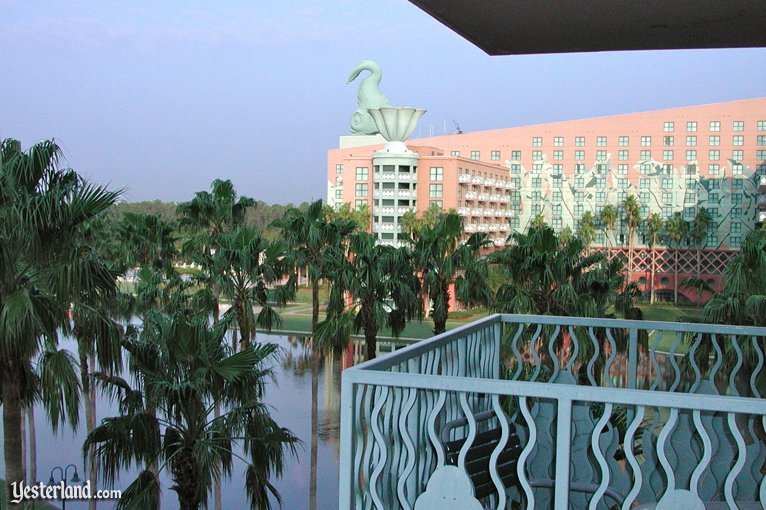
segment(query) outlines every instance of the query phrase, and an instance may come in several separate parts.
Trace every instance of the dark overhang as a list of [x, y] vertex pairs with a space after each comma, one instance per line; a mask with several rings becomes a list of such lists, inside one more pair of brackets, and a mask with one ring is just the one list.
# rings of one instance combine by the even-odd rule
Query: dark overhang
[[766, 0], [409, 0], [430, 15], [489, 54], [496, 55], [633, 50], [746, 47], [766, 47]]

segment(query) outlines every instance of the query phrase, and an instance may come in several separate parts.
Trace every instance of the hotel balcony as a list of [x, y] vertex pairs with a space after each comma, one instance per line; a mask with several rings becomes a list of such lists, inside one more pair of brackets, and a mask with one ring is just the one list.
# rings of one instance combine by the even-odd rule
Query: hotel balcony
[[401, 198], [416, 198], [417, 196], [417, 191], [415, 190], [401, 189], [397, 191], [397, 196]]
[[396, 194], [395, 190], [389, 189], [386, 189], [382, 190], [376, 190], [372, 193], [374, 198], [383, 197], [394, 197]]
[[476, 232], [477, 230], [477, 225], [475, 224], [466, 224], [464, 228], [466, 232]]
[[342, 382], [339, 509], [445, 508], [538, 509], [746, 509], [766, 507], [766, 478], [763, 473], [766, 443], [762, 429], [766, 421], [766, 401], [760, 398], [763, 391], [765, 328], [585, 318], [496, 314], [343, 371]]
[[486, 186], [495, 186], [496, 182], [497, 181], [493, 178], [486, 178], [484, 184]]
[[505, 188], [510, 190], [514, 188], [514, 186], [512, 182], [506, 182], [505, 184]]
[[484, 179], [481, 177], [474, 177], [471, 179], [471, 183], [474, 184], [482, 184], [484, 183]]
[[506, 240], [507, 239], [501, 238], [494, 238], [492, 241], [495, 246], [502, 246], [505, 244]]
[[471, 215], [476, 216], [481, 216], [483, 213], [483, 209], [472, 209], [471, 214]]
[[478, 231], [481, 232], [488, 232], [489, 230], [489, 225], [485, 224], [480, 224], [478, 227]]
[[470, 176], [466, 174], [462, 174], [458, 175], [458, 182], [463, 183], [469, 183], [471, 180]]
[[378, 214], [394, 214], [395, 212], [395, 208], [391, 206], [382, 206], [380, 207], [376, 206], [374, 207], [373, 208], [373, 213], [377, 215]]
[[482, 201], [487, 201], [490, 199], [490, 195], [486, 193], [481, 193], [478, 195], [478, 199]]
[[462, 207], [464, 208], [458, 208], [457, 211], [460, 216], [465, 216], [469, 215], [470, 211], [470, 209], [466, 208]]
[[397, 175], [396, 173], [392, 172], [383, 172], [379, 173], [375, 173], [374, 176], [376, 177], [380, 180], [392, 180], [396, 179]]
[[484, 208], [483, 215], [488, 217], [491, 216], [495, 216], [495, 210], [493, 209], [485, 209]]
[[478, 196], [479, 195], [475, 192], [469, 192], [465, 193], [465, 199], [468, 200], [476, 199]]
[[766, 192], [766, 175], [761, 175], [758, 180], [758, 191], [762, 193]]

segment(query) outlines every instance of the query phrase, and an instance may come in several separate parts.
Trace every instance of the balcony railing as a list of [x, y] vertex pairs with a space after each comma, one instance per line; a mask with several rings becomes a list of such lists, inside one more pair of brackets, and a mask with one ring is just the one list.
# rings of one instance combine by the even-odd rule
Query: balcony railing
[[609, 509], [651, 508], [660, 501], [669, 508], [766, 508], [765, 445], [766, 401], [762, 401], [766, 328], [544, 316], [494, 315], [344, 371], [342, 384], [340, 472], [340, 509], [442, 508]]

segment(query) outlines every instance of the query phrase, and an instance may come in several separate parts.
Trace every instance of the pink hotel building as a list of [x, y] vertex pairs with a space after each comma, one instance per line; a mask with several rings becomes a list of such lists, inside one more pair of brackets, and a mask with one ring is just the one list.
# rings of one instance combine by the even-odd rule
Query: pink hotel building
[[[715, 287], [720, 283], [720, 270], [748, 232], [766, 221], [766, 97], [714, 104], [409, 140], [406, 145], [415, 155], [406, 161], [373, 159], [373, 153], [384, 146], [382, 137], [341, 136], [341, 147], [328, 151], [328, 203], [337, 205], [347, 202], [357, 207], [367, 203], [372, 213], [372, 230], [384, 244], [399, 245], [398, 218], [408, 210], [424, 211], [432, 204], [457, 211], [464, 219], [466, 232], [484, 232], [498, 245], [502, 245], [511, 231], [525, 231], [538, 213], [558, 232], [567, 227], [576, 232], [580, 217], [589, 210], [597, 217], [606, 203], [619, 207], [627, 195], [635, 195], [642, 207], [642, 219], [655, 212], [666, 218], [679, 211], [691, 223], [699, 207], [705, 207], [714, 219], [704, 243], [703, 267], [695, 267], [691, 254], [682, 255], [679, 273], [704, 273]], [[621, 220], [613, 231], [599, 229], [594, 245], [614, 247], [618, 251], [627, 244], [626, 229]], [[646, 252], [642, 226], [635, 241], [636, 253], [634, 279], [643, 281]], [[672, 272], [670, 254], [661, 255], [658, 273]], [[661, 288], [664, 277], [656, 285]]]

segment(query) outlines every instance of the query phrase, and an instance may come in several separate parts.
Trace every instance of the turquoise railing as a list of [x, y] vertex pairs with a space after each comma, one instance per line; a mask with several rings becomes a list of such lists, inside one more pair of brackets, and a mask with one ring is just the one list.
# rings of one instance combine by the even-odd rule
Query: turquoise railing
[[459, 508], [602, 509], [656, 508], [703, 504], [710, 508], [766, 508], [765, 448], [766, 402], [760, 400], [766, 328], [542, 316], [494, 315], [342, 372], [340, 509], [409, 509], [452, 508], [448, 502], [464, 501]]

